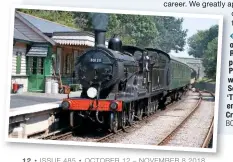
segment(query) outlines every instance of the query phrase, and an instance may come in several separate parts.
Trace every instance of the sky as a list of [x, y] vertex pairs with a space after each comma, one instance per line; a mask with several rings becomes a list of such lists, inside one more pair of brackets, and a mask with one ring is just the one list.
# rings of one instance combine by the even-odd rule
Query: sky
[[[216, 19], [199, 18], [184, 18], [183, 25], [183, 29], [188, 29], [187, 36], [186, 42], [188, 38], [192, 36], [193, 34], [197, 33], [198, 30], [204, 30], [208, 29], [212, 26], [218, 24], [218, 20]], [[185, 50], [184, 51], [177, 53], [176, 53], [173, 51], [170, 52], [170, 54], [176, 57], [193, 57], [188, 55], [188, 47], [187, 42], [185, 47]]]

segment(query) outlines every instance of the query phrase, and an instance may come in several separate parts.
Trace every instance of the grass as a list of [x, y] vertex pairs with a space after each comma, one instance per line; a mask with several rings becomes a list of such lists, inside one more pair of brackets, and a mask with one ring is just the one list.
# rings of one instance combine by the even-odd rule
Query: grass
[[205, 78], [205, 77], [196, 81], [199, 83], [201, 83], [202, 82], [215, 84], [216, 82], [216, 80], [215, 79], [207, 78]]

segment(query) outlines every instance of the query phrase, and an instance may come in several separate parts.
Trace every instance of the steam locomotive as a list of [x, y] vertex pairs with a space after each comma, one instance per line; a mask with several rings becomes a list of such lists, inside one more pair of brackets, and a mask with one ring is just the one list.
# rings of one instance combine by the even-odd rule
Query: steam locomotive
[[89, 119], [100, 124], [107, 125], [112, 132], [116, 132], [120, 128], [124, 129], [128, 125], [132, 125], [134, 120], [141, 120], [144, 115], [148, 116], [160, 109], [165, 109], [165, 103], [169, 101], [174, 101], [180, 99], [181, 95], [188, 87], [194, 71], [187, 65], [172, 58], [166, 53], [160, 50], [153, 48], [141, 48], [133, 46], [123, 46], [121, 40], [116, 36], [112, 37], [108, 43], [108, 49], [105, 45], [105, 35], [106, 31], [101, 29], [95, 29], [95, 47], [89, 49], [78, 58], [75, 67], [75, 71], [79, 81], [82, 86], [82, 92], [80, 97], [67, 98], [63, 99], [62, 105], [62, 109], [70, 111], [70, 126], [76, 126], [80, 120]]

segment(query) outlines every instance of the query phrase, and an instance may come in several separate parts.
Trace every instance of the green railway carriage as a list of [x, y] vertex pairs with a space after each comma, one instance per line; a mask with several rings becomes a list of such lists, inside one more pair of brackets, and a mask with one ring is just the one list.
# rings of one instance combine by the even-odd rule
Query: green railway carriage
[[170, 61], [170, 77], [169, 90], [180, 89], [178, 88], [184, 87], [189, 84], [190, 84], [192, 69], [187, 65], [179, 61], [172, 57]]
[[[191, 79], [192, 77], [191, 75], [193, 71], [187, 64], [181, 62], [178, 58], [171, 56], [168, 54], [160, 50], [152, 48], [146, 48], [151, 59], [151, 62], [155, 62], [155, 63], [152, 69], [152, 85], [156, 90], [158, 84], [165, 89], [166, 89], [171, 92], [171, 91], [180, 89], [190, 84]], [[153, 91], [153, 89], [152, 87], [152, 91]], [[152, 60], [157, 60], [155, 61]]]

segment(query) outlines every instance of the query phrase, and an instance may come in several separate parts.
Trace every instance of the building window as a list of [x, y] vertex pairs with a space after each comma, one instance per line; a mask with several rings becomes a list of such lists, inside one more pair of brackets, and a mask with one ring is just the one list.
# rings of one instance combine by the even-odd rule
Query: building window
[[20, 74], [21, 72], [21, 61], [22, 53], [20, 52], [16, 52], [16, 74]]
[[28, 69], [27, 74], [30, 75], [34, 74], [35, 75], [43, 75], [44, 73], [44, 57], [28, 57]]

